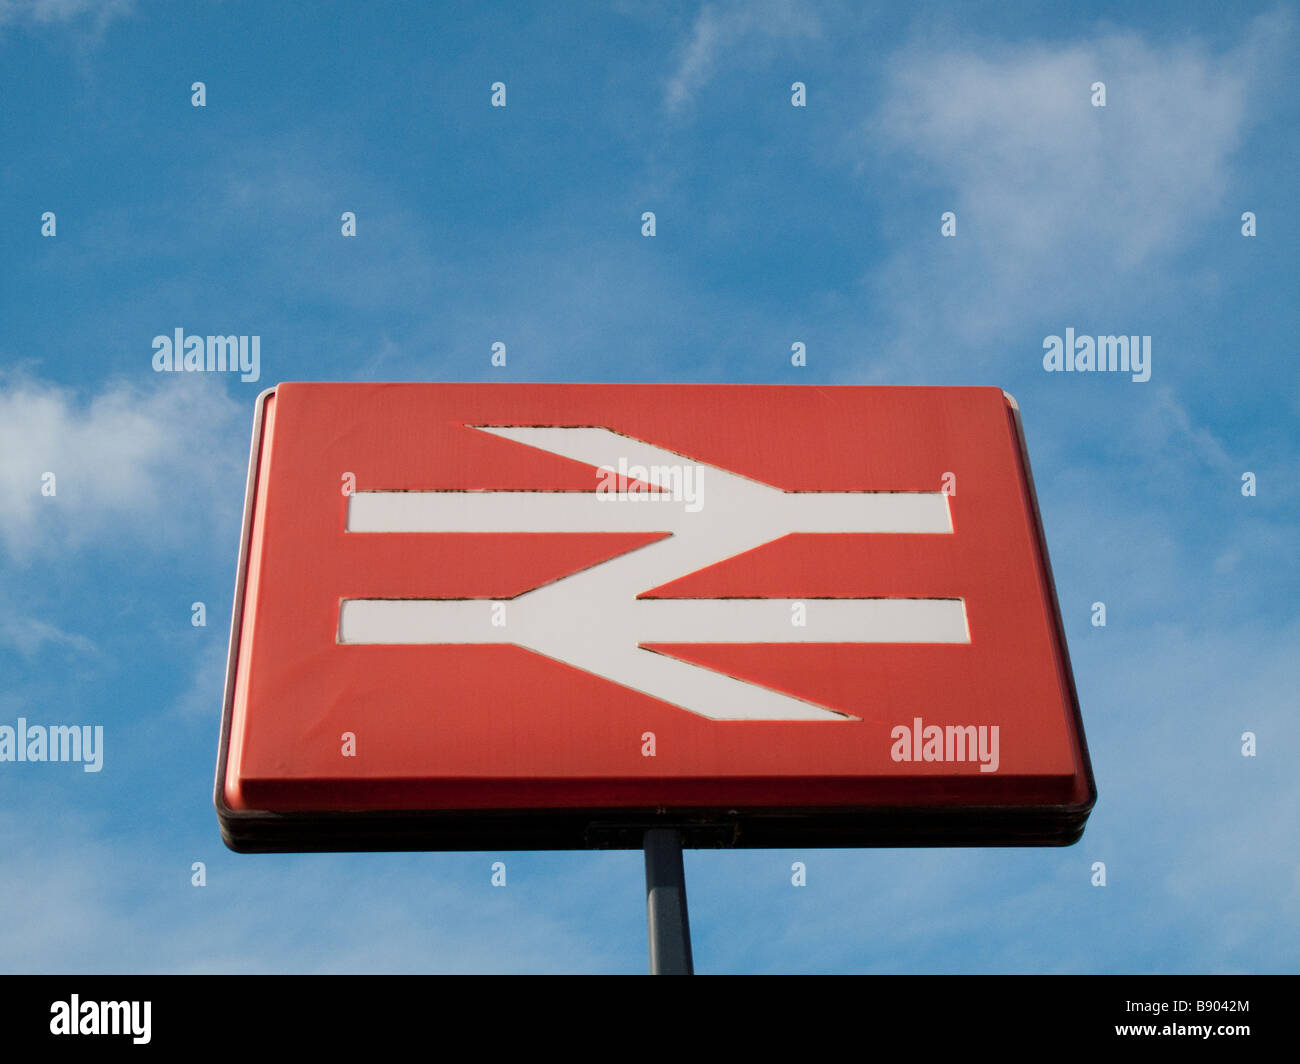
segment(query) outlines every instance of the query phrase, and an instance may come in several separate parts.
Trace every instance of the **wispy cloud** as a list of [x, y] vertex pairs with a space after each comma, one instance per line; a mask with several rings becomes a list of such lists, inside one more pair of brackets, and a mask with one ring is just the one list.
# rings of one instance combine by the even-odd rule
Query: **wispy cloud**
[[700, 10], [688, 35], [677, 49], [675, 67], [665, 83], [664, 106], [670, 113], [681, 112], [712, 79], [721, 65], [742, 51], [751, 56], [774, 40], [818, 37], [821, 32], [821, 20], [812, 8], [798, 0], [765, 0], [761, 2], [706, 3]]
[[0, 614], [0, 647], [11, 646], [27, 661], [31, 661], [48, 646], [65, 648], [85, 654], [93, 654], [96, 650], [95, 644], [84, 636], [64, 631], [54, 625], [36, 618], [20, 616], [14, 613]]
[[[1063, 312], [1107, 298], [1124, 299], [1134, 280], [1167, 284], [1150, 272], [1214, 225], [1234, 229], [1233, 157], [1259, 115], [1252, 105], [1282, 69], [1285, 42], [1295, 33], [1290, 13], [1283, 10], [1248, 22], [1239, 44], [1217, 54], [1198, 39], [1162, 43], [1128, 32], [1107, 32], [1066, 43], [1013, 44], [970, 39], [939, 46], [929, 42], [902, 49], [891, 62], [881, 104], [863, 131], [864, 167], [890, 167], [933, 196], [924, 220], [938, 238], [940, 211], [950, 209], [958, 215], [958, 235], [943, 256], [932, 254], [934, 241], [909, 241], [874, 274], [873, 287], [881, 304], [899, 309], [899, 329], [914, 337], [932, 321], [936, 295], [943, 294], [944, 322], [975, 341], [1031, 314]], [[1107, 106], [1091, 106], [1091, 85], [1106, 83]]]
[[[170, 708], [169, 714], [190, 722], [211, 721], [215, 727], [222, 711], [222, 697], [227, 659], [227, 647], [219, 638], [207, 642], [194, 656], [192, 680]], [[224, 632], [224, 627], [209, 619], [209, 623], [218, 632]]]
[[97, 34], [115, 19], [130, 14], [134, 7], [133, 0], [0, 0], [0, 27], [7, 25], [30, 25], [34, 26], [73, 25], [84, 27]]

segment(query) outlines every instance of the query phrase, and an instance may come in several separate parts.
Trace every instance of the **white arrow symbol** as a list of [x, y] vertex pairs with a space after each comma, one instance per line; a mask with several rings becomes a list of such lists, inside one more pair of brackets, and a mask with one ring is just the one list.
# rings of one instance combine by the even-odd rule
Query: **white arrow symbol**
[[347, 644], [516, 644], [714, 720], [846, 720], [847, 714], [646, 650], [645, 643], [916, 643], [969, 643], [969, 631], [962, 599], [806, 599], [807, 627], [791, 625], [793, 599], [647, 599], [638, 594], [791, 533], [952, 533], [947, 497], [939, 492], [787, 492], [602, 428], [472, 426], [489, 433], [600, 468], [624, 464], [646, 466], [653, 484], [667, 479], [652, 470], [689, 465], [688, 480], [705, 488], [703, 507], [661, 494], [614, 499], [591, 492], [474, 491], [361, 491], [348, 498], [347, 529], [351, 533], [430, 532], [668, 532], [672, 535], [509, 600], [505, 627], [493, 627], [491, 606], [483, 600], [345, 600], [340, 605], [339, 642]]

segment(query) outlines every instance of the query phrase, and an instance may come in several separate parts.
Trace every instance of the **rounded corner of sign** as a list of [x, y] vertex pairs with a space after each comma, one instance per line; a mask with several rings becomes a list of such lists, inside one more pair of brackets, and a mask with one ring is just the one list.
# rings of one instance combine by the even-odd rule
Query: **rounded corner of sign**
[[232, 833], [229, 825], [224, 817], [219, 820], [220, 834], [223, 843], [231, 852], [246, 852]]
[[271, 385], [260, 392], [256, 399], [256, 409], [260, 411], [264, 408], [268, 400], [274, 396], [279, 385]]
[[1072, 821], [1077, 821], [1079, 833], [1081, 834], [1084, 826], [1095, 808], [1098, 796], [1094, 778], [1089, 768], [1086, 768], [1076, 774], [1071, 799], [1060, 807], [1060, 811], [1070, 817]]
[[1098, 792], [1093, 774], [1090, 767], [1084, 772], [1084, 796], [1079, 806], [1080, 811], [1084, 817], [1089, 816], [1095, 808], [1098, 798]]
[[239, 778], [228, 775], [217, 791], [216, 802], [219, 819], [223, 822], [223, 828], [228, 817], [236, 816], [247, 811], [248, 807]]
[[1020, 410], [1020, 405], [1014, 396], [1008, 391], [1004, 389], [1000, 389], [1002, 395], [1008, 407], [1012, 410], [1018, 413]]

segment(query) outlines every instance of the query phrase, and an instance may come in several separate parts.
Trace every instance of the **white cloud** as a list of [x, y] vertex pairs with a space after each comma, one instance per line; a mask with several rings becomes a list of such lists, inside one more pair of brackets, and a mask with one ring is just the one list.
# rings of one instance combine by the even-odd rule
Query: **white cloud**
[[[227, 647], [222, 640], [209, 641], [195, 656], [196, 660], [191, 682], [170, 708], [170, 714], [191, 722], [219, 720], [223, 708], [222, 701], [227, 661]], [[224, 631], [224, 625], [213, 625], [219, 632]], [[215, 619], [209, 617], [209, 625]]]
[[85, 637], [74, 633], [67, 633], [53, 625], [35, 618], [0, 614], [0, 646], [11, 646], [30, 663], [47, 645], [63, 647], [85, 654], [93, 654], [96, 650], [94, 643]]
[[[183, 541], [241, 506], [227, 489], [243, 482], [239, 471], [246, 467], [253, 396], [244, 404], [230, 397], [219, 382], [202, 374], [163, 377], [150, 389], [116, 382], [86, 400], [56, 385], [21, 377], [0, 378], [0, 548], [23, 562], [43, 553], [96, 544], [112, 546], [122, 535], [144, 537], [154, 546]], [[54, 473], [54, 496], [42, 495], [44, 474]]]
[[132, 0], [0, 0], [0, 26], [7, 24], [51, 25], [56, 24], [69, 24], [89, 20], [96, 32], [100, 31], [115, 18], [130, 14], [133, 7]]
[[1154, 397], [1144, 416], [1135, 428], [1134, 437], [1149, 462], [1168, 455], [1175, 457], [1180, 465], [1185, 465], [1189, 456], [1193, 457], [1202, 465], [1224, 475], [1234, 471], [1233, 463], [1224, 445], [1210, 430], [1197, 426], [1186, 408], [1168, 386], [1156, 389]]
[[765, 2], [743, 3], [704, 4], [697, 15], [689, 35], [678, 48], [675, 68], [666, 81], [663, 106], [670, 112], [680, 112], [713, 77], [719, 65], [728, 54], [743, 49], [748, 53], [770, 40], [820, 36], [821, 25], [817, 14], [798, 0], [765, 0]]
[[[1023, 46], [968, 40], [942, 47], [915, 45], [898, 54], [890, 65], [880, 106], [863, 132], [871, 162], [932, 192], [933, 207], [923, 215], [934, 237], [910, 238], [873, 279], [879, 305], [898, 307], [900, 334], [933, 329], [936, 317], [968, 339], [986, 339], [996, 330], [1031, 315], [1095, 309], [1101, 297], [1145, 310], [1154, 285], [1175, 283], [1159, 276], [1157, 265], [1215, 226], [1235, 228], [1233, 156], [1258, 117], [1252, 103], [1280, 66], [1281, 42], [1293, 35], [1290, 14], [1281, 12], [1250, 22], [1239, 44], [1219, 54], [1195, 39], [1160, 45], [1128, 32], [1106, 32], [1081, 41]], [[957, 212], [958, 234], [938, 252], [940, 211]], [[1107, 84], [1107, 107], [1092, 107], [1090, 86], [1098, 80]]]

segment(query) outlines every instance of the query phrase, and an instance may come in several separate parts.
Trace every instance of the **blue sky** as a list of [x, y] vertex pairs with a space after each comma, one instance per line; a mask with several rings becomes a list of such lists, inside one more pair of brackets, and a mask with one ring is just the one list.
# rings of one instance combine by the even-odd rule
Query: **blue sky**
[[[106, 766], [95, 775], [71, 765], [0, 764], [0, 971], [644, 971], [646, 963], [640, 853], [233, 855], [221, 845], [210, 797], [252, 402], [275, 380], [586, 380], [999, 385], [1018, 396], [1024, 418], [1100, 795], [1082, 842], [1064, 850], [691, 851], [686, 857], [697, 970], [709, 972], [1295, 972], [1300, 951], [1300, 672], [1297, 313], [1297, 10], [1294, 4], [898, 5], [759, 3], [564, 5], [266, 4], [0, 0], [0, 719], [103, 724]], [[260, 382], [153, 373], [151, 338], [177, 329], [262, 336]], [[1042, 339], [1065, 331], [1152, 335], [1152, 379], [1043, 372]], [[490, 887], [490, 862], [504, 856], [509, 886]], [[357, 212], [357, 238], [340, 237], [339, 214]], [[507, 108], [488, 105], [492, 82], [507, 83]], [[190, 603], [207, 603], [207, 628], [190, 626]], [[492, 342], [507, 343], [507, 368], [489, 366]], [[790, 886], [793, 860], [808, 863], [808, 886]], [[944, 210], [957, 212], [957, 237], [939, 237]], [[807, 343], [808, 367], [790, 367], [792, 342]], [[45, 470], [58, 471], [56, 499], [39, 494]], [[807, 108], [790, 106], [791, 82], [807, 84]], [[191, 862], [206, 861], [207, 887], [191, 887]], [[1258, 735], [1258, 757], [1241, 757], [1242, 732]], [[657, 212], [657, 236], [639, 235], [644, 210]], [[1107, 107], [1088, 104], [1095, 80], [1107, 83]], [[1088, 623], [1096, 600], [1107, 602], [1107, 628]], [[1106, 862], [1108, 886], [1090, 885], [1092, 862]], [[206, 82], [207, 107], [191, 107], [192, 82]], [[1241, 236], [1242, 212], [1257, 214], [1258, 236]], [[57, 236], [41, 237], [43, 211], [56, 212]], [[1242, 472], [1256, 473], [1258, 495], [1241, 496]]]

